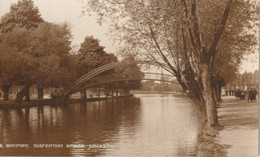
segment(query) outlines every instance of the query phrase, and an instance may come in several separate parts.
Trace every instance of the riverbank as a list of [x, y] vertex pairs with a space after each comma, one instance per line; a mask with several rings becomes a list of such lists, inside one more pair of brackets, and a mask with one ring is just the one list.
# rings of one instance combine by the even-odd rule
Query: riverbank
[[[0, 109], [11, 109], [22, 108], [38, 106], [48, 106], [57, 105], [55, 101], [52, 99], [44, 99], [42, 100], [38, 100], [24, 101], [20, 104], [18, 103], [13, 100], [5, 101], [1, 100], [0, 103]], [[98, 101], [103, 101], [111, 99], [120, 99], [134, 96], [131, 94], [129, 95], [114, 97], [102, 97], [88, 98], [84, 100], [85, 99], [69, 99], [68, 102], [69, 103], [89, 102]]]
[[182, 92], [172, 92], [160, 91], [162, 92], [158, 91], [145, 91], [137, 90], [134, 90], [130, 91], [130, 94], [138, 94], [136, 95], [145, 94], [151, 94], [149, 95], [158, 94], [168, 96], [176, 96], [178, 97], [183, 96], [187, 96], [187, 94]]
[[254, 157], [258, 156], [258, 98], [256, 102], [249, 102], [246, 100], [240, 100], [234, 97], [228, 96], [222, 98], [223, 100], [218, 109], [219, 124], [224, 128], [220, 130], [217, 138], [220, 144], [225, 145], [231, 146], [227, 149], [226, 148], [227, 153], [227, 157]]

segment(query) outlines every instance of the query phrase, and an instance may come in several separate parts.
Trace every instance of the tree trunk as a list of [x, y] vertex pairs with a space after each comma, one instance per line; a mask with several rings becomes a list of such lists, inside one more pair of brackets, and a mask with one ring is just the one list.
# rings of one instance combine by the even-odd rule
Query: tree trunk
[[218, 99], [218, 91], [217, 86], [214, 86], [213, 89], [214, 99], [217, 101], [215, 102], [219, 102]]
[[217, 116], [216, 103], [214, 97], [212, 82], [211, 76], [210, 74], [210, 70], [208, 64], [204, 63], [202, 63], [201, 66], [201, 71], [203, 87], [204, 87], [203, 94], [205, 102], [206, 107], [207, 125], [210, 126], [214, 126], [218, 125], [218, 120]]
[[184, 92], [186, 92], [191, 99], [193, 100], [194, 104], [194, 105], [197, 109], [202, 118], [202, 121], [206, 120], [206, 109], [205, 102], [202, 91], [203, 91], [203, 86], [201, 80], [201, 79], [196, 81], [192, 72], [192, 70], [191, 68], [187, 68], [184, 76], [187, 81], [186, 83], [183, 82], [181, 78], [181, 75], [177, 75], [177, 80], [178, 82], [181, 86]]
[[27, 88], [26, 90], [25, 101], [30, 101], [30, 88]]
[[40, 86], [37, 86], [38, 95], [38, 99], [41, 99], [39, 100], [43, 99], [44, 95], [44, 88]]
[[23, 98], [24, 96], [28, 96], [30, 85], [26, 85], [22, 90], [17, 93], [15, 102], [22, 103]]
[[221, 91], [222, 93], [221, 89], [222, 90], [220, 85], [218, 85], [218, 100], [220, 103], [221, 99]]
[[221, 100], [221, 86], [218, 82], [214, 87], [214, 92], [215, 100], [218, 102], [222, 101]]
[[9, 100], [9, 92], [11, 85], [12, 84], [6, 84], [1, 86], [3, 93], [3, 98], [5, 101]]
[[116, 97], [118, 97], [118, 89], [116, 89]]
[[3, 98], [5, 101], [9, 100], [9, 93], [7, 92], [3, 92]]

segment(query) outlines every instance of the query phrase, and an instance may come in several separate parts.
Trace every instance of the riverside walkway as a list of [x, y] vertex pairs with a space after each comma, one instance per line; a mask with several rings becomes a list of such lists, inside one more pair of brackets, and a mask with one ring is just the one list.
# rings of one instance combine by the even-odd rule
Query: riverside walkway
[[218, 113], [219, 121], [220, 125], [224, 127], [219, 133], [218, 139], [220, 144], [225, 144], [231, 146], [226, 151], [228, 157], [258, 157], [258, 99], [254, 102], [249, 102], [246, 100], [240, 100], [232, 96], [227, 96], [222, 98], [223, 100], [218, 109]]

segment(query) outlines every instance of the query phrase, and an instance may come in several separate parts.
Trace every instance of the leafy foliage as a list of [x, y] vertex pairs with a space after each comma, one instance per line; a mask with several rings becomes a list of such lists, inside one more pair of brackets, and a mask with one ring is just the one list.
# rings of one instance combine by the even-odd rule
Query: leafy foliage
[[[115, 69], [115, 73], [120, 75], [123, 78], [140, 78], [144, 77], [144, 75], [141, 71], [140, 67], [138, 67], [137, 63], [134, 58], [133, 56], [128, 56], [122, 60], [122, 62], [121, 66], [120, 66]], [[132, 90], [136, 90], [141, 88], [142, 87], [141, 82], [141, 80], [130, 80], [128, 81], [123, 81], [118, 83], [117, 87], [123, 89]]]
[[100, 46], [99, 41], [100, 40], [96, 39], [92, 36], [87, 36], [82, 44], [76, 57], [78, 70], [77, 69], [79, 77], [80, 76], [96, 68], [109, 63], [117, 61], [117, 57], [104, 51], [104, 47]]
[[[149, 1], [122, 1], [118, 0], [108, 1], [93, 1], [88, 2], [91, 10], [98, 13], [99, 17], [99, 22], [106, 20], [106, 17], [110, 19], [114, 29], [110, 32], [116, 39], [123, 40], [128, 47], [132, 52], [137, 53], [142, 57], [150, 59], [170, 72], [176, 75], [185, 72], [188, 68], [187, 64], [190, 64], [195, 77], [199, 80], [200, 72], [199, 63], [202, 61], [200, 57], [202, 48], [210, 55], [211, 61], [210, 68], [215, 71], [226, 71], [227, 68], [231, 72], [236, 71], [239, 64], [244, 54], [250, 53], [253, 46], [257, 45], [255, 34], [258, 21], [258, 7], [254, 2], [241, 0], [233, 1], [199, 1], [195, 0], [169, 1], [166, 0], [162, 1], [155, 0]], [[224, 23], [223, 19], [224, 15], [228, 17]], [[219, 29], [224, 26], [225, 29]], [[208, 52], [212, 50], [215, 52]], [[224, 75], [226, 73], [220, 72]]]
[[258, 22], [258, 8], [255, 2], [244, 0], [217, 0], [213, 1], [201, 0], [182, 0], [178, 1], [162, 0], [145, 0], [141, 1], [137, 0], [127, 1], [116, 0], [102, 1], [89, 0], [88, 3], [92, 11], [98, 13], [100, 22], [109, 17], [113, 29], [110, 34], [117, 39], [123, 41], [126, 45], [125, 49], [137, 54], [144, 59], [148, 59], [169, 72], [175, 76], [185, 92], [187, 92], [193, 100], [198, 102], [199, 109], [205, 113], [208, 108], [207, 116], [210, 125], [214, 125], [217, 123], [214, 93], [213, 91], [215, 87], [213, 82], [217, 80], [228, 79], [228, 76], [234, 74], [232, 70], [236, 71], [239, 64], [244, 54], [248, 54], [250, 49], [257, 43], [255, 33], [259, 29], [255, 29]]
[[242, 86], [242, 90], [246, 85], [248, 89], [249, 88], [254, 88], [258, 89], [259, 87], [259, 70], [257, 70], [253, 72], [245, 72], [242, 74], [237, 73], [235, 76], [235, 78], [234, 82], [228, 84], [230, 87], [230, 85], [233, 86], [238, 86], [241, 90], [241, 86]]
[[2, 34], [6, 33], [10, 31], [15, 27], [23, 27], [27, 29], [34, 28], [36, 28], [37, 27], [39, 23], [43, 22], [43, 20], [40, 15], [38, 8], [34, 6], [34, 4], [32, 0], [19, 0], [18, 3], [14, 4], [12, 4], [10, 8], [10, 12], [6, 14], [1, 18], [0, 29], [0, 33]]
[[32, 39], [34, 39], [30, 44], [31, 48], [29, 53], [39, 65], [36, 81], [35, 83], [41, 86], [46, 87], [57, 87], [61, 86], [64, 87], [69, 86], [73, 76], [73, 66], [74, 68], [72, 57], [70, 54], [70, 37], [71, 39], [70, 28], [65, 24], [60, 24], [60, 25], [44, 22], [39, 25], [38, 28], [32, 31]]
[[68, 83], [65, 78], [70, 78], [68, 74], [70, 71], [71, 63], [69, 54], [70, 46], [70, 42], [67, 40], [70, 35], [69, 32], [65, 26], [61, 26], [48, 23], [41, 23], [37, 29], [31, 30], [27, 30], [23, 28], [16, 28], [9, 32], [5, 34], [2, 38], [2, 42], [0, 43], [1, 55], [5, 57], [0, 58], [2, 63], [5, 67], [1, 66], [2, 69], [5, 69], [0, 73], [6, 77], [1, 77], [1, 79], [9, 80], [14, 80], [16, 85], [34, 84], [38, 84], [44, 87], [57, 86], [64, 86]]
[[[18, 72], [19, 67], [15, 68], [11, 67], [14, 66], [17, 62], [21, 63], [15, 66], [21, 66], [25, 64], [22, 68], [24, 68], [29, 69], [26, 66], [31, 63], [24, 62], [29, 58], [29, 57], [25, 55], [24, 58], [20, 57], [20, 58], [15, 60], [15, 59], [11, 57], [15, 57], [16, 56], [12, 53], [15, 51], [20, 51], [25, 45], [24, 49], [27, 46], [25, 41], [29, 40], [28, 39], [28, 34], [24, 33], [25, 36], [21, 35], [26, 31], [22, 29], [27, 29], [27, 30], [32, 29], [37, 27], [39, 23], [43, 22], [43, 20], [40, 16], [38, 9], [34, 5], [32, 0], [22, 0], [17, 3], [18, 4], [13, 4], [10, 8], [10, 12], [6, 14], [1, 18], [0, 27], [0, 43], [3, 37], [4, 38], [10, 38], [11, 41], [16, 36], [15, 31], [20, 35], [20, 41], [24, 36], [25, 40], [20, 42], [20, 43], [15, 40], [14, 39], [14, 44], [17, 44], [16, 47], [12, 47], [12, 49], [7, 50], [13, 52], [9, 54], [4, 54], [7, 56], [4, 58], [2, 58], [3, 63], [0, 68], [3, 68], [2, 73], [0, 70], [0, 75], [1, 87], [4, 92], [4, 100], [8, 100], [8, 93], [9, 89], [17, 77], [21, 75], [21, 73], [23, 72]], [[2, 48], [2, 51], [5, 51], [5, 47], [7, 43], [3, 43], [0, 47]], [[13, 63], [13, 64], [10, 68], [9, 66], [8, 61], [9, 59], [9, 63]], [[24, 73], [24, 71], [22, 75], [25, 76], [29, 74], [30, 73]], [[19, 55], [23, 55], [23, 51], [21, 51]], [[6, 42], [12, 42], [10, 41], [3, 41]], [[11, 32], [8, 36], [7, 32], [8, 33]], [[18, 29], [19, 30], [14, 30], [14, 29]]]

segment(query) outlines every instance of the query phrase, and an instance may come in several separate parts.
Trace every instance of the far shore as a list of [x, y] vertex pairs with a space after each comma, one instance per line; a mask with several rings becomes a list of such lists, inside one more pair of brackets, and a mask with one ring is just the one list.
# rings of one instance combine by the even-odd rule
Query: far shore
[[[97, 101], [103, 101], [111, 99], [117, 99], [122, 98], [131, 97], [135, 95], [143, 94], [147, 95], [152, 94], [152, 95], [157, 94], [159, 94], [163, 96], [175, 96], [179, 97], [186, 96], [186, 94], [179, 92], [167, 92], [149, 91], [131, 91], [129, 95], [119, 96], [108, 96], [110, 97], [102, 96], [99, 97], [97, 96], [91, 98], [83, 99], [78, 95], [75, 96], [77, 97], [73, 97], [68, 100], [68, 103], [90, 102]], [[35, 98], [30, 100], [31, 101], [24, 101], [20, 104], [18, 103], [13, 99], [6, 101], [0, 99], [0, 109], [11, 109], [22, 108], [40, 106], [58, 106], [56, 101], [55, 101], [49, 97], [48, 97], [41, 100]]]
[[[44, 99], [40, 100], [36, 99], [29, 101], [24, 101], [20, 104], [16, 102], [13, 100], [3, 101], [5, 100], [0, 100], [0, 109], [10, 109], [25, 108], [29, 107], [44, 106], [59, 106], [55, 100], [48, 98], [50, 99]], [[68, 103], [74, 103], [85, 102], [102, 101], [112, 99], [118, 99], [122, 98], [131, 97], [133, 96], [133, 94], [129, 94], [129, 95], [120, 96], [116, 97], [117, 96], [111, 97], [98, 97], [83, 99], [78, 98], [70, 99], [69, 98]]]

